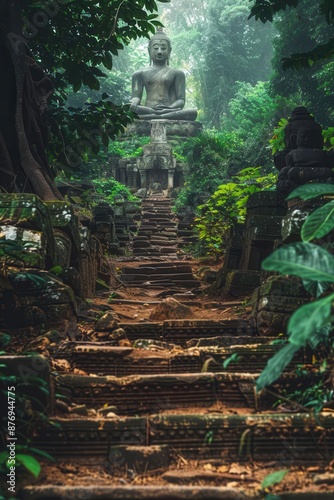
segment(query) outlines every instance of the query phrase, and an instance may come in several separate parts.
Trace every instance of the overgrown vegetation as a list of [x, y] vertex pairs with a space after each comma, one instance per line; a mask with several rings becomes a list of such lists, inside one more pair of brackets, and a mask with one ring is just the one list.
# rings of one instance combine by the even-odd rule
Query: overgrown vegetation
[[[53, 457], [43, 451], [32, 446], [33, 429], [38, 425], [49, 420], [45, 403], [49, 396], [49, 388], [46, 380], [39, 376], [39, 371], [46, 367], [47, 362], [40, 357], [36, 360], [35, 367], [40, 369], [33, 369], [22, 361], [21, 366], [19, 360], [17, 366], [17, 374], [14, 375], [11, 367], [2, 356], [6, 355], [6, 351], [0, 351], [0, 406], [3, 410], [0, 421], [0, 437], [2, 450], [0, 454], [0, 498], [8, 498], [8, 492], [12, 493], [11, 498], [17, 498], [17, 493], [24, 484], [39, 476], [41, 469], [39, 459], [43, 458], [54, 461]], [[0, 332], [0, 345], [3, 350], [10, 344], [11, 336]], [[31, 357], [31, 353], [26, 353], [27, 359]], [[10, 484], [11, 477], [15, 480]]]
[[179, 194], [175, 202], [175, 210], [179, 211], [186, 205], [194, 207], [202, 203], [211, 196], [221, 182], [230, 177], [228, 171], [229, 166], [229, 162], [236, 152], [237, 148], [237, 138], [235, 133], [231, 133], [206, 131], [195, 137], [189, 139], [179, 146], [179, 155], [185, 159], [187, 165], [186, 184]]
[[199, 215], [195, 219], [195, 229], [202, 244], [202, 252], [211, 255], [217, 256], [222, 253], [225, 248], [230, 228], [235, 224], [245, 222], [246, 206], [250, 194], [264, 190], [274, 189], [277, 176], [274, 174], [261, 175], [261, 167], [250, 167], [240, 171], [238, 175], [232, 177], [232, 181], [220, 185], [214, 193], [204, 205], [198, 206]]
[[[262, 265], [263, 269], [294, 276], [302, 279], [304, 287], [315, 298], [309, 303], [305, 304], [296, 310], [289, 319], [287, 331], [288, 337], [288, 342], [268, 363], [257, 381], [256, 385], [259, 390], [269, 385], [277, 379], [299, 349], [308, 345], [314, 349], [323, 343], [330, 350], [332, 346], [333, 337], [332, 332], [333, 323], [332, 306], [334, 298], [333, 286], [334, 280], [334, 258], [331, 252], [331, 244], [321, 246], [317, 243], [334, 229], [334, 201], [332, 200], [313, 211], [306, 219], [301, 230], [302, 241], [281, 247], [263, 261]], [[334, 186], [329, 184], [307, 184], [298, 187], [289, 195], [287, 199], [300, 198], [304, 201], [327, 195], [334, 196]], [[331, 368], [331, 355], [324, 361], [326, 367]]]
[[104, 200], [112, 205], [120, 201], [128, 201], [139, 202], [139, 200], [136, 196], [132, 195], [131, 191], [123, 184], [117, 181], [113, 178], [101, 178], [99, 179], [92, 179], [92, 182], [95, 188], [98, 195]]

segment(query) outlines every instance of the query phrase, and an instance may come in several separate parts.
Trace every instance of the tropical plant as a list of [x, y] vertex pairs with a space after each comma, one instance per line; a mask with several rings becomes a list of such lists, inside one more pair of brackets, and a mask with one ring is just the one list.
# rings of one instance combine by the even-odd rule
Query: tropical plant
[[[303, 305], [294, 312], [289, 320], [287, 329], [288, 343], [274, 356], [268, 362], [257, 381], [255, 386], [259, 390], [269, 385], [277, 379], [299, 349], [307, 345], [314, 349], [318, 344], [329, 342], [331, 338], [333, 321], [332, 306], [334, 298], [333, 286], [334, 280], [334, 256], [330, 253], [331, 245], [327, 249], [311, 241], [319, 241], [334, 229], [334, 199], [313, 211], [306, 219], [301, 229], [301, 235], [302, 241], [283, 246], [277, 250], [263, 261], [262, 265], [263, 269], [294, 276], [302, 279], [305, 289], [311, 293], [314, 298], [311, 302]], [[313, 183], [300, 186], [290, 193], [287, 199], [300, 198], [304, 200], [310, 200], [322, 196], [332, 197], [334, 193], [334, 186], [330, 184], [320, 184]]]
[[[253, 0], [253, 4], [251, 8], [249, 18], [254, 16], [256, 20], [259, 19], [264, 23], [268, 21], [272, 22], [275, 15], [287, 9], [287, 7], [298, 9], [300, 6], [299, 13], [299, 21], [305, 31], [305, 18], [308, 18], [309, 10], [309, 5], [305, 5], [305, 1], [301, 4], [300, 0]], [[302, 53], [293, 54], [284, 59], [285, 68], [290, 68], [311, 67], [317, 61], [333, 57], [334, 53], [334, 38], [324, 39], [323, 36], [318, 38], [316, 46], [310, 50], [307, 50]], [[334, 18], [334, 8], [332, 0], [322, 0], [314, 3], [316, 15], [323, 17], [328, 25], [333, 24]], [[320, 34], [314, 33], [315, 38]]]
[[[38, 376], [38, 372], [24, 365], [18, 365], [18, 375], [13, 375], [12, 370], [3, 357], [7, 353], [3, 350], [0, 354], [0, 404], [3, 409], [7, 408], [8, 412], [3, 411], [0, 420], [0, 426], [1, 446], [4, 451], [0, 451], [0, 495], [7, 495], [8, 491], [14, 493], [11, 497], [16, 499], [16, 494], [20, 488], [23, 476], [37, 479], [42, 467], [36, 457], [42, 458], [54, 461], [53, 457], [43, 451], [31, 446], [32, 432], [35, 425], [43, 422], [47, 422], [49, 418], [43, 402], [49, 391], [47, 382]], [[6, 348], [11, 340], [11, 336], [1, 333], [0, 342], [2, 348]], [[14, 488], [10, 483], [10, 490], [7, 482], [13, 469], [15, 473]], [[14, 443], [15, 453], [11, 453], [9, 443]]]
[[195, 219], [195, 229], [200, 240], [204, 242], [207, 254], [218, 256], [224, 250], [228, 235], [229, 229], [235, 224], [244, 222], [246, 213], [246, 207], [249, 195], [259, 191], [273, 189], [276, 181], [276, 174], [261, 175], [261, 167], [250, 167], [242, 170], [235, 176], [233, 176], [232, 181], [220, 185], [206, 203], [198, 207], [199, 215]]
[[268, 79], [271, 70], [270, 61], [272, 54], [271, 38], [273, 30], [271, 25], [267, 25], [263, 29], [259, 29], [256, 22], [247, 20], [247, 15], [249, 11], [248, 0], [226, 0], [222, 2], [218, 0], [211, 0], [206, 11], [206, 21], [201, 30], [200, 37], [198, 64], [194, 73], [200, 84], [203, 107], [203, 121], [210, 127], [220, 128], [222, 119], [228, 111], [228, 103], [234, 96], [237, 89], [236, 82], [246, 82], [253, 85], [260, 80], [264, 81]]
[[113, 178], [100, 178], [98, 179], [92, 179], [92, 182], [98, 194], [105, 201], [113, 205], [118, 199], [136, 202], [139, 202], [139, 199], [133, 195], [127, 187]]
[[[299, 56], [303, 61], [303, 52], [312, 50], [316, 44], [334, 36], [334, 25], [328, 25], [319, 11], [319, 1], [304, 0], [293, 9], [289, 9], [285, 12], [281, 12], [275, 19], [274, 26], [279, 34], [273, 40], [274, 54], [272, 60], [273, 71], [270, 78], [270, 91], [272, 96], [279, 95], [287, 97], [294, 95], [299, 95], [299, 106], [301, 102], [316, 114], [317, 121], [326, 127], [332, 123], [332, 114], [334, 105], [333, 92], [333, 72], [327, 61], [323, 60], [314, 65], [312, 59], [305, 59], [306, 65], [298, 64]], [[298, 71], [291, 69], [288, 62], [290, 58], [292, 49], [296, 52], [292, 57], [296, 64], [291, 66]], [[318, 90], [326, 84], [326, 92]]]
[[176, 149], [180, 159], [185, 159], [187, 172], [185, 186], [180, 192], [175, 201], [175, 210], [179, 212], [185, 205], [195, 207], [201, 203], [214, 193], [220, 183], [229, 177], [228, 169], [230, 160], [237, 149], [238, 145], [237, 137], [235, 133], [207, 131], [195, 137], [190, 138]]

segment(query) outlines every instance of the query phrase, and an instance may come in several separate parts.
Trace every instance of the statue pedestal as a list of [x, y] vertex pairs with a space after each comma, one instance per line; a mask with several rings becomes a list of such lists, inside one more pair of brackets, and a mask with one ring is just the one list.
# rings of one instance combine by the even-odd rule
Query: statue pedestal
[[[164, 119], [158, 121], [164, 122], [166, 126], [166, 134], [168, 139], [171, 139], [175, 137], [193, 137], [199, 134], [204, 129], [201, 123], [196, 121], [176, 120], [168, 120]], [[138, 135], [140, 136], [147, 135], [147, 136], [151, 135], [151, 123], [158, 120], [136, 120], [126, 128], [124, 135], [127, 136]]]
[[[143, 147], [143, 155], [140, 157], [131, 161], [122, 159], [118, 163], [116, 170], [116, 179], [130, 187], [145, 188], [150, 189], [153, 184], [159, 184], [163, 190], [170, 190], [176, 187], [182, 186], [184, 181], [183, 164], [177, 162], [173, 154], [173, 144], [177, 143], [177, 140], [197, 136], [203, 129], [201, 122], [181, 120], [155, 119], [153, 120], [136, 120], [126, 128], [125, 132], [122, 137], [124, 139], [135, 135], [140, 136], [146, 135], [151, 137], [151, 142]], [[135, 175], [134, 172], [139, 172], [139, 175]]]

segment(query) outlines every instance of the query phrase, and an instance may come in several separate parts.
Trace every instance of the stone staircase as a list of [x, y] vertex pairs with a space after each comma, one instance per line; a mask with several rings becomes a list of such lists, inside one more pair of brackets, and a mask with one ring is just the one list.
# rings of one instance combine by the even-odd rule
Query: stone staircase
[[[49, 453], [62, 463], [75, 463], [86, 469], [99, 466], [109, 478], [109, 483], [102, 483], [103, 491], [96, 485], [64, 487], [52, 483], [52, 477], [48, 479], [48, 488], [36, 485], [25, 488], [22, 498], [82, 499], [109, 498], [170, 498], [177, 499], [190, 498], [191, 492], [197, 491], [195, 498], [229, 498], [260, 499], [258, 489], [244, 493], [244, 476], [234, 476], [234, 488], [227, 488], [230, 481], [222, 474], [213, 475], [211, 483], [207, 477], [201, 487], [195, 483], [204, 471], [203, 464], [218, 464], [228, 468], [235, 464], [245, 469], [251, 464], [260, 464], [261, 469], [276, 463], [276, 469], [325, 465], [334, 458], [334, 419], [332, 413], [287, 413], [271, 410], [276, 398], [269, 393], [254, 394], [254, 381], [267, 361], [279, 347], [269, 339], [257, 338], [251, 328], [245, 329], [245, 321], [234, 320], [222, 322], [181, 321], [171, 324], [140, 324], [122, 325], [134, 347], [116, 347], [108, 343], [70, 342], [64, 350], [59, 349], [56, 356], [67, 360], [73, 371], [84, 370], [87, 375], [57, 371], [54, 380], [58, 411], [52, 418], [52, 424], [41, 425], [35, 432], [33, 446]], [[290, 371], [298, 366], [312, 362], [312, 353], [305, 350], [296, 356], [289, 368], [271, 388], [273, 393], [284, 394], [292, 386], [301, 390], [316, 382], [312, 377], [302, 378]], [[189, 487], [182, 477], [195, 460], [198, 477], [194, 476], [195, 484]], [[146, 487], [129, 480], [129, 470], [139, 480], [141, 475], [151, 478]], [[180, 457], [183, 464], [183, 470], [179, 472], [180, 488], [173, 485]], [[239, 360], [224, 367], [224, 363], [233, 354], [239, 354]], [[173, 326], [173, 335], [169, 337], [163, 329]], [[306, 498], [322, 498], [320, 491], [316, 496]], [[161, 489], [161, 481], [164, 485], [164, 495]]]
[[180, 259], [184, 253], [180, 248], [195, 238], [191, 229], [186, 229], [184, 224], [179, 229], [179, 222], [171, 210], [171, 200], [162, 195], [156, 195], [147, 198], [142, 202], [141, 213], [137, 234], [133, 239], [132, 248], [133, 254], [136, 258], [151, 259], [148, 264], [140, 264], [136, 267], [130, 266], [121, 267], [121, 281], [128, 287], [162, 288], [166, 289], [173, 288], [179, 291], [193, 289], [200, 286], [199, 280], [194, 277], [191, 266]]
[[168, 255], [168, 259], [178, 259], [178, 247], [179, 243], [178, 234], [178, 222], [176, 217], [171, 210], [171, 200], [165, 196], [153, 195], [143, 200], [141, 208], [141, 219], [139, 222], [139, 228], [137, 234], [133, 239], [133, 254], [136, 256], [160, 257]]
[[[334, 458], [334, 415], [330, 412], [317, 414], [273, 409], [273, 403], [292, 390], [302, 390], [317, 382], [316, 375], [300, 376], [296, 368], [314, 363], [313, 353], [307, 349], [299, 351], [278, 381], [266, 392], [255, 394], [254, 382], [267, 362], [280, 347], [271, 336], [259, 337], [251, 322], [241, 319], [214, 321], [206, 319], [203, 311], [203, 319], [169, 320], [158, 322], [135, 322], [119, 324], [132, 346], [119, 347], [112, 342], [92, 342], [74, 341], [60, 345], [54, 357], [67, 363], [71, 371], [58, 369], [54, 376], [52, 393], [56, 394], [56, 412], [51, 415], [51, 425], [46, 423], [35, 430], [33, 446], [52, 454], [64, 467], [63, 480], [58, 482], [49, 476], [35, 485], [24, 488], [21, 499], [155, 499], [252, 500], [264, 498], [266, 493], [259, 487], [268, 470], [292, 469], [303, 475], [303, 481], [310, 485], [306, 496], [287, 490], [280, 499], [331, 498], [330, 486], [318, 487], [306, 466], [325, 468]], [[179, 260], [177, 222], [171, 214], [169, 199], [155, 197], [144, 201], [140, 227], [133, 246], [134, 257], [150, 258], [151, 262], [121, 268], [121, 279], [128, 287], [191, 289], [201, 285], [193, 276], [191, 266]], [[65, 471], [77, 467], [77, 476], [69, 481]]]

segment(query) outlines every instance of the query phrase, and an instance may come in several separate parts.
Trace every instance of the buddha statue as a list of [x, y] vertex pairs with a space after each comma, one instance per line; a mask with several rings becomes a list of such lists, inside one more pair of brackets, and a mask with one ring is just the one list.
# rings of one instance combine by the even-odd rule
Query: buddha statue
[[286, 166], [280, 170], [278, 178], [277, 189], [283, 194], [287, 194], [299, 185], [309, 182], [320, 182], [325, 183], [334, 181], [333, 162], [332, 156], [321, 148], [322, 144], [317, 134], [314, 133], [314, 129], [304, 124], [296, 133], [296, 147], [289, 152], [286, 157]]
[[[150, 60], [150, 66], [145, 67], [135, 72], [132, 77], [132, 96], [130, 108], [142, 120], [162, 119], [175, 120], [185, 120], [192, 121], [197, 118], [197, 109], [184, 109], [185, 101], [185, 75], [183, 71], [169, 67], [169, 60], [171, 52], [171, 44], [170, 40], [162, 30], [158, 27], [156, 34], [150, 39], [148, 49]], [[146, 101], [142, 104], [144, 89], [146, 93]]]

